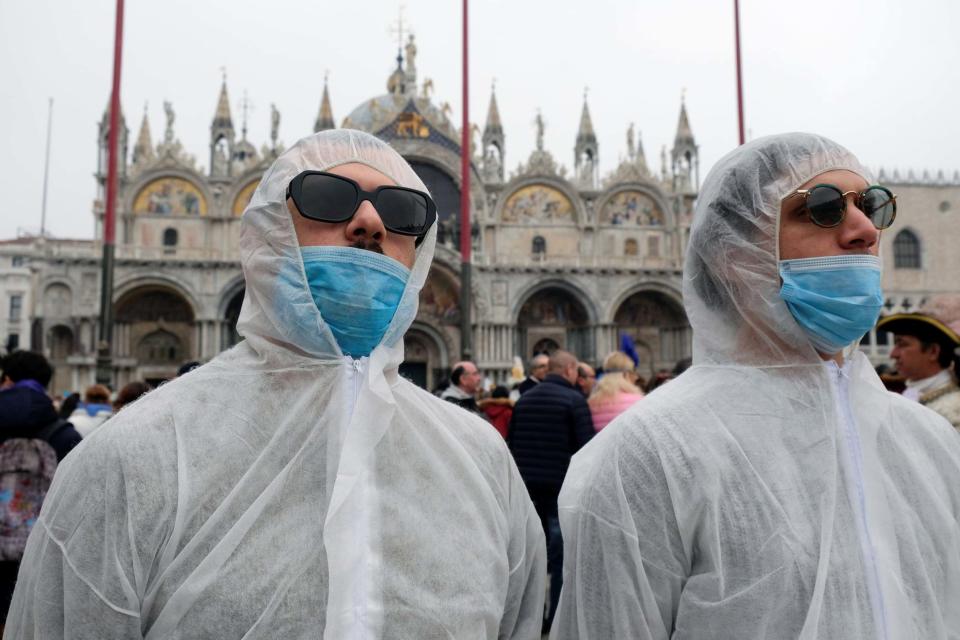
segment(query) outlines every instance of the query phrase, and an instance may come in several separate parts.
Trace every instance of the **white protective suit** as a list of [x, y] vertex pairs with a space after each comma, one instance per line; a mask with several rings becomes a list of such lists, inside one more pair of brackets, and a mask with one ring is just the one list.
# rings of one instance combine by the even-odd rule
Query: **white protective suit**
[[479, 639], [539, 637], [544, 599], [545, 547], [541, 525], [502, 437], [487, 423], [397, 376], [404, 351], [402, 337], [413, 318], [434, 252], [436, 225], [420, 246], [399, 308], [379, 347], [359, 361], [343, 356], [311, 297], [285, 197], [286, 185], [301, 171], [358, 162], [374, 167], [403, 186], [427, 190], [406, 162], [386, 144], [360, 131], [337, 130], [306, 137], [281, 156], [264, 176], [243, 216], [240, 251], [247, 288], [237, 328], [246, 340], [204, 366], [160, 388], [118, 414], [75, 449], [61, 465], [28, 544], [7, 625], [6, 638], [289, 639]]
[[940, 639], [960, 637], [960, 436], [938, 415], [885, 390], [866, 357], [851, 344], [843, 368], [821, 360], [779, 296], [778, 222], [782, 198], [813, 177], [835, 168], [868, 175], [851, 153], [825, 138], [806, 134], [790, 134], [754, 140], [720, 160], [705, 182], [696, 207], [684, 273], [684, 302], [694, 333], [694, 366], [615, 420], [574, 457], [558, 502], [565, 549], [563, 590], [552, 638], [593, 640], [666, 638]]

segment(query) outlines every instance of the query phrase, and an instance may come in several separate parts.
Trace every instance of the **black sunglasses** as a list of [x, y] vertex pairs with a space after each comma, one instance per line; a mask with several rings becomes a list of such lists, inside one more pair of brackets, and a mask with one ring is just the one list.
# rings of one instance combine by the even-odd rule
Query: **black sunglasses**
[[855, 194], [854, 202], [879, 231], [892, 225], [896, 216], [896, 196], [887, 188], [877, 185], [870, 186], [861, 192], [852, 191], [844, 192], [833, 184], [818, 184], [808, 190], [800, 189], [792, 193], [789, 197], [799, 195], [804, 197], [804, 206], [812, 222], [820, 227], [831, 228], [840, 225], [844, 218], [846, 210], [847, 195]]
[[371, 192], [363, 190], [357, 182], [345, 177], [325, 172], [308, 170], [297, 175], [288, 186], [286, 196], [291, 198], [302, 216], [312, 220], [333, 223], [345, 222], [353, 217], [363, 201], [369, 201], [377, 211], [386, 229], [392, 232], [404, 235], [423, 237], [436, 219], [436, 206], [430, 195], [417, 190], [396, 186], [381, 186]]

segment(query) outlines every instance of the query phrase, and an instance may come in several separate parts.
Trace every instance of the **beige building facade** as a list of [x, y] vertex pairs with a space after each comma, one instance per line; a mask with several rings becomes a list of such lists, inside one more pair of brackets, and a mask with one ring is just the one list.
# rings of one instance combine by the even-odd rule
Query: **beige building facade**
[[[473, 262], [472, 356], [491, 379], [506, 380], [516, 355], [525, 360], [536, 353], [562, 347], [595, 364], [619, 344], [622, 333], [634, 338], [646, 374], [669, 367], [690, 354], [691, 336], [681, 300], [682, 264], [699, 177], [699, 155], [685, 105], [681, 104], [673, 148], [662, 150], [658, 169], [651, 168], [633, 124], [626, 131], [624, 161], [602, 173], [598, 144], [586, 99], [579, 123], [571, 123], [572, 169], [567, 170], [543, 144], [544, 121], [537, 115], [537, 147], [510, 172], [497, 95], [491, 95], [485, 126], [473, 131], [471, 182]], [[258, 149], [247, 139], [245, 122], [236, 130], [225, 80], [212, 119], [206, 168], [200, 168], [176, 137], [174, 107], [164, 104], [166, 127], [155, 145], [145, 113], [135, 141], [122, 123], [112, 350], [115, 386], [134, 380], [157, 382], [172, 376], [184, 361], [209, 359], [240, 341], [235, 328], [245, 289], [237, 252], [241, 216], [262, 174], [284, 148], [279, 140], [280, 113], [271, 112], [271, 140]], [[459, 267], [460, 134], [449, 119], [449, 106], [432, 99], [432, 81], [417, 79], [416, 43], [410, 38], [383, 92], [355, 107], [339, 125], [371, 132], [398, 149], [426, 183], [438, 204], [439, 238], [435, 261], [421, 296], [419, 314], [406, 337], [405, 375], [431, 389], [460, 357]], [[79, 390], [94, 382], [108, 120], [105, 113], [99, 132], [98, 197], [92, 210], [97, 224], [95, 240], [22, 239], [0, 243], [0, 301], [10, 307], [3, 339], [15, 334], [18, 346], [44, 350], [56, 367], [53, 392]], [[948, 232], [960, 209], [960, 179], [888, 180], [901, 197], [898, 224], [882, 238], [890, 312], [911, 307], [932, 293], [957, 289], [958, 257]], [[328, 87], [324, 85], [314, 131], [336, 127]], [[864, 347], [878, 360], [886, 356], [886, 336], [869, 336]]]

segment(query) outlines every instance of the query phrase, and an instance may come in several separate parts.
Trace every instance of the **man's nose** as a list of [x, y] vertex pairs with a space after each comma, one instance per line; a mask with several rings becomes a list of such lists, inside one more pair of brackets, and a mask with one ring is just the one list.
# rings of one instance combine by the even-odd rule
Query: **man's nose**
[[364, 200], [347, 226], [345, 232], [347, 239], [351, 242], [362, 240], [371, 240], [381, 243], [385, 239], [386, 231], [382, 219], [370, 201]]
[[867, 216], [856, 204], [856, 198], [855, 194], [850, 194], [847, 199], [845, 216], [840, 228], [840, 242], [844, 249], [869, 249], [876, 245], [879, 240], [880, 233]]

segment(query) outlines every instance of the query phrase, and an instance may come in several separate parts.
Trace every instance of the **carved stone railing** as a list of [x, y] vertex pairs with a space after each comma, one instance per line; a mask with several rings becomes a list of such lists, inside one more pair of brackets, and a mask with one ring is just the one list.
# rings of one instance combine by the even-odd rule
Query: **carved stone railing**
[[569, 268], [592, 269], [617, 269], [624, 270], [647, 269], [654, 270], [677, 269], [682, 268], [676, 261], [664, 258], [629, 256], [613, 256], [551, 255], [534, 254], [532, 255], [474, 255], [474, 264], [479, 266], [527, 268], [536, 269]]

